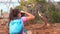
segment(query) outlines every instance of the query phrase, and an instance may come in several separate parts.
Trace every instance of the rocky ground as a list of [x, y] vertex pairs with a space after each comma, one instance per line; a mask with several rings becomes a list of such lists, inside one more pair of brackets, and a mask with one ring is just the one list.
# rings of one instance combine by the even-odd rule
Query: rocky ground
[[29, 34], [60, 34], [60, 23], [58, 23], [45, 27], [41, 28], [41, 25], [43, 24], [38, 24], [27, 26], [26, 25], [26, 29], [31, 33]]

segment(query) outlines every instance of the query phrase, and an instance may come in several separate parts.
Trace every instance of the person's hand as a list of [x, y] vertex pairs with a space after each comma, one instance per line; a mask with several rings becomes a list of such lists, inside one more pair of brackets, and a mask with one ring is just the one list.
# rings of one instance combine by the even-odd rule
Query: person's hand
[[26, 13], [23, 11], [21, 11], [21, 13]]

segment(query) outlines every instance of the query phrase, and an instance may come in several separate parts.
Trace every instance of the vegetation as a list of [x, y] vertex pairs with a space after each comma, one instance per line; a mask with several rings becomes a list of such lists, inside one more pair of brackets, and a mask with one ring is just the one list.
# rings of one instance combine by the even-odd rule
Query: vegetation
[[48, 21], [52, 23], [57, 23], [58, 22], [59, 24], [60, 20], [60, 8], [58, 7], [60, 4], [60, 3], [59, 1], [57, 5], [54, 5], [54, 1], [52, 4], [49, 0], [49, 2], [46, 2], [46, 0], [30, 0], [24, 1], [26, 0], [21, 0], [20, 5], [15, 8], [17, 8], [21, 10], [27, 11], [28, 12], [34, 15], [36, 18], [32, 21], [31, 22], [36, 23], [40, 22], [38, 23], [42, 22], [42, 21], [39, 16], [38, 13], [39, 12], [43, 14], [41, 15], [45, 15], [43, 16], [47, 17]]

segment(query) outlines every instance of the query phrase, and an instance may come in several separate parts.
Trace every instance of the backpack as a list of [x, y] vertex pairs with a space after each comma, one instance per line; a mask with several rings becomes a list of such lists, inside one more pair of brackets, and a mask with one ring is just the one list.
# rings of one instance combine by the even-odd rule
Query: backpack
[[16, 20], [11, 20], [9, 26], [9, 32], [12, 33], [20, 33], [18, 32], [22, 33], [23, 28], [23, 24], [22, 19], [14, 19]]

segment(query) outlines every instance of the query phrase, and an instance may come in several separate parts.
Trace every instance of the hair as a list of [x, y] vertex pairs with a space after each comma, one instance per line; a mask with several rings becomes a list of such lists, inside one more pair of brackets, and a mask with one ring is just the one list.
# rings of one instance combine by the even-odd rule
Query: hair
[[10, 11], [9, 18], [9, 22], [12, 20], [16, 19], [18, 17], [18, 13], [20, 13], [20, 10], [18, 9], [11, 9]]

